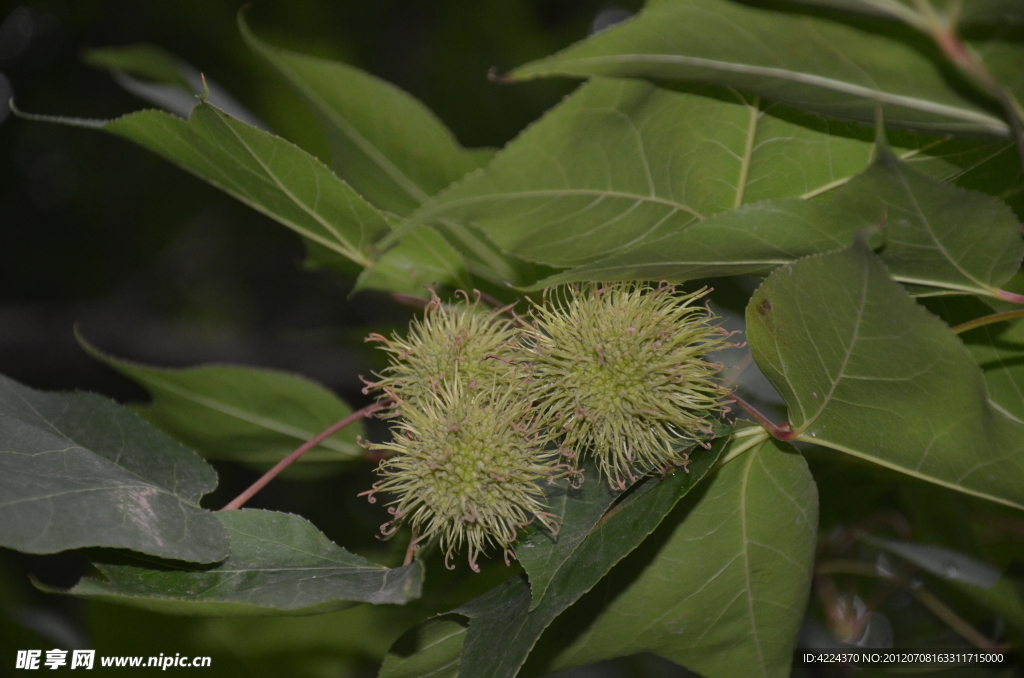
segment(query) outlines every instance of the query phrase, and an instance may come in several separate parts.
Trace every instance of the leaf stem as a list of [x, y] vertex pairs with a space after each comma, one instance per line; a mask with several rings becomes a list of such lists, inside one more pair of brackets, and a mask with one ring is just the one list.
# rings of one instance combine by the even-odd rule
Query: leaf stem
[[914, 582], [908, 575], [889, 575], [879, 571], [875, 565], [855, 560], [832, 560], [819, 562], [814, 569], [817, 575], [830, 574], [849, 574], [882, 579], [906, 588], [916, 599], [957, 633], [980, 649], [1006, 649], [978, 631], [933, 594]]
[[998, 79], [994, 77], [970, 47], [962, 42], [951, 25], [942, 25], [947, 22], [931, 22], [932, 26], [930, 33], [936, 44], [947, 58], [963, 73], [970, 77], [988, 93], [996, 99], [1003, 109], [1010, 126], [1011, 133], [1018, 151], [1022, 166], [1024, 166], [1024, 111], [1013, 95]]
[[388, 398], [367, 406], [353, 413], [332, 425], [303, 444], [279, 462], [248, 488], [220, 510], [232, 510], [240, 508], [252, 497], [285, 469], [310, 450], [345, 427], [391, 405], [393, 401]]
[[789, 442], [796, 439], [797, 433], [793, 431], [789, 422], [779, 425], [775, 424], [769, 420], [754, 407], [734, 394], [730, 394], [728, 399], [736, 404], [748, 414], [754, 418], [770, 435], [780, 441]]
[[956, 325], [951, 328], [954, 332], [958, 334], [972, 330], [976, 328], [1018, 318], [1024, 318], [1024, 309], [997, 313], [981, 317]]

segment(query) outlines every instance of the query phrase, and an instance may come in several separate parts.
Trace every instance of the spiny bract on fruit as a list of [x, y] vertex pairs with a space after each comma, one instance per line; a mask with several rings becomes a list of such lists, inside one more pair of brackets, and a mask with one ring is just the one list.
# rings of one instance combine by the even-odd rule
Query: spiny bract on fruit
[[489, 389], [494, 381], [507, 386], [517, 380], [514, 358], [515, 344], [512, 323], [497, 312], [480, 308], [479, 298], [472, 301], [465, 294], [466, 304], [445, 305], [435, 296], [426, 307], [422, 319], [413, 320], [405, 339], [395, 336], [389, 338], [373, 333], [366, 340], [382, 342], [384, 350], [391, 354], [391, 363], [382, 373], [378, 382], [369, 384], [367, 388], [380, 390], [395, 400], [397, 406], [414, 404], [437, 393], [445, 380], [457, 379], [470, 392], [485, 386]]
[[708, 290], [682, 295], [669, 285], [654, 286], [632, 283], [615, 283], [604, 285], [572, 286], [547, 297], [547, 305], [533, 305], [534, 327], [526, 342], [530, 356], [524, 359], [531, 365], [530, 396], [551, 426], [564, 435], [562, 445], [569, 457], [590, 451], [596, 458], [600, 471], [613, 487], [624, 488], [628, 482], [649, 471], [686, 463], [677, 450], [710, 437], [711, 419], [721, 408], [727, 392], [715, 376], [722, 366], [703, 359], [704, 354], [730, 346], [727, 332], [712, 323], [715, 318], [708, 308], [695, 304]]
[[470, 567], [478, 572], [477, 555], [490, 545], [503, 548], [507, 559], [519, 528], [535, 520], [554, 531], [553, 515], [545, 512], [543, 483], [557, 474], [557, 450], [546, 449], [549, 438], [517, 386], [495, 380], [471, 390], [453, 373], [435, 391], [420, 397], [415, 404], [400, 408], [402, 417], [392, 428], [392, 442], [369, 445], [371, 449], [391, 456], [381, 463], [378, 471], [383, 477], [368, 494], [382, 492], [395, 496], [388, 509], [395, 518], [381, 529], [387, 535], [408, 518], [416, 539], [428, 540], [438, 536], [447, 561], [453, 552], [467, 546]]

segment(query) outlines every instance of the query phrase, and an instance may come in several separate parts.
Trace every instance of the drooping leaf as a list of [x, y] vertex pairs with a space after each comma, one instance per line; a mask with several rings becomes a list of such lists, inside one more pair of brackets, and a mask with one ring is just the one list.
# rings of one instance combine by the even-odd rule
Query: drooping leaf
[[407, 233], [397, 245], [389, 250], [364, 269], [356, 281], [355, 291], [372, 288], [424, 297], [429, 296], [427, 289], [435, 284], [448, 285], [464, 289], [472, 287], [466, 280], [464, 258], [434, 228], [424, 227]]
[[[501, 151], [487, 169], [454, 185], [421, 208], [399, 232], [423, 223], [459, 220], [480, 228], [507, 253], [553, 266], [575, 266], [694, 228], [728, 210], [765, 199], [809, 198], [839, 187], [868, 166], [875, 147], [871, 129], [836, 123], [771, 104], [761, 104], [712, 87], [695, 87], [683, 92], [664, 89], [642, 81], [595, 79], [582, 87]], [[900, 146], [897, 152], [931, 177], [950, 180], [1002, 153], [1005, 142], [962, 142], [928, 138], [908, 133], [895, 135]]]
[[639, 484], [602, 518], [564, 561], [558, 564], [542, 600], [531, 610], [532, 595], [525, 577], [514, 578], [455, 611], [471, 618], [460, 660], [459, 675], [465, 678], [472, 676], [514, 677], [545, 628], [562, 612], [600, 581], [609, 569], [641, 543], [673, 508], [707, 473], [730, 441], [728, 436], [713, 442], [711, 449], [694, 451], [688, 472], [678, 471], [664, 479], [650, 478]]
[[239, 14], [239, 28], [247, 43], [295, 87], [318, 113], [323, 122], [334, 149], [333, 166], [340, 176], [375, 205], [399, 215], [408, 214], [428, 198], [469, 172], [484, 165], [491, 155], [491, 151], [464, 149], [439, 119], [422, 103], [393, 85], [349, 65], [296, 53], [269, 45], [256, 38], [245, 23], [244, 12]]
[[987, 590], [995, 586], [1000, 579], [1001, 573], [993, 567], [961, 552], [938, 546], [913, 542], [905, 540], [888, 539], [864, 534], [862, 540], [871, 545], [900, 557], [929, 572], [947, 580], [967, 584]]
[[199, 498], [216, 488], [217, 475], [200, 457], [157, 430], [129, 410], [98, 395], [83, 393], [47, 393], [34, 391], [0, 375], [0, 545], [30, 553], [49, 553], [90, 546], [125, 548], [165, 558], [205, 563], [221, 560], [228, 554], [228, 537], [212, 513], [199, 507]]
[[649, 565], [631, 557], [609, 575], [610, 588], [625, 589], [610, 601], [597, 619], [557, 658], [552, 668], [563, 668], [645, 651], [654, 652], [709, 678], [732, 678], [736, 676], [788, 677], [793, 648], [809, 594], [817, 525], [817, 491], [805, 461], [788, 446], [770, 442], [720, 468], [707, 482], [706, 491], [687, 498], [673, 514], [679, 520]]
[[[252, 463], [275, 463], [306, 441], [353, 412], [349, 407], [325, 387], [302, 377], [273, 370], [224, 365], [210, 365], [183, 369], [157, 368], [115, 358], [99, 351], [79, 335], [79, 342], [89, 354], [145, 387], [154, 399], [150, 404], [136, 408], [136, 412], [156, 426], [209, 458]], [[355, 441], [364, 429], [361, 421], [348, 426], [301, 457], [299, 461], [342, 461], [363, 457], [363, 451]]]
[[366, 252], [374, 239], [389, 228], [382, 213], [368, 203], [313, 156], [285, 140], [235, 120], [208, 104], [199, 103], [186, 121], [160, 111], [144, 110], [109, 121], [90, 120], [21, 114], [31, 119], [101, 129], [140, 144], [278, 221], [308, 239], [361, 265], [370, 263]]
[[216, 513], [230, 537], [230, 556], [214, 566], [199, 567], [98, 553], [90, 560], [104, 578], [85, 577], [66, 594], [133, 605], [156, 611], [181, 614], [231, 615], [326, 612], [345, 608], [356, 602], [379, 604], [403, 604], [419, 596], [422, 582], [421, 566], [416, 562], [393, 570], [374, 564], [335, 545], [305, 519], [295, 515], [265, 510], [245, 509]]
[[912, 286], [917, 293], [968, 292], [991, 296], [1018, 270], [1024, 251], [1019, 222], [1011, 209], [998, 198], [943, 184], [918, 173], [885, 151], [868, 170], [837, 189], [812, 200], [789, 199], [764, 201], [727, 212], [693, 225], [684, 230], [542, 281], [542, 285], [581, 280], [645, 279], [680, 281], [711, 276], [764, 273], [804, 256], [848, 246], [857, 232], [871, 226], [880, 227], [885, 241], [880, 255], [894, 279]]
[[441, 618], [429, 620], [413, 628], [400, 638], [387, 654], [377, 678], [456, 678], [459, 674], [460, 655], [465, 638], [466, 626], [454, 620]]
[[82, 55], [83, 61], [92, 66], [110, 71], [117, 83], [134, 95], [181, 117], [187, 117], [197, 101], [197, 96], [206, 96], [206, 102], [234, 118], [260, 129], [267, 130], [267, 125], [210, 78], [192, 65], [156, 46], [145, 44], [130, 45], [86, 50]]
[[747, 307], [747, 334], [754, 360], [787, 402], [790, 422], [798, 439], [828, 446], [934, 483], [1013, 506], [1024, 507], [1024, 427], [991, 407], [981, 369], [947, 325], [920, 306], [890, 277], [881, 261], [859, 241], [841, 252], [811, 256], [776, 270], [759, 288]]
[[513, 70], [511, 77], [521, 79], [552, 75], [640, 77], [665, 80], [713, 82], [832, 117], [871, 122], [880, 106], [888, 124], [937, 132], [1007, 134], [1008, 126], [984, 103], [964, 94], [961, 84], [939, 65], [943, 59], [925, 37], [897, 24], [882, 27], [873, 19], [841, 21], [813, 13], [785, 11], [728, 0], [665, 0], [651, 4], [632, 20], [591, 37], [563, 51]]

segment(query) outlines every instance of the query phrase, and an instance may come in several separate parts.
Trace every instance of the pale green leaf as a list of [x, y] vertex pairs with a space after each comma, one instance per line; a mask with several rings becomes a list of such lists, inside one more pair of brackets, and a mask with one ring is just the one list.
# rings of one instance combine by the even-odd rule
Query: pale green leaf
[[0, 545], [30, 553], [50, 553], [90, 546], [125, 548], [160, 557], [204, 563], [222, 560], [228, 553], [228, 538], [213, 514], [199, 507], [199, 499], [217, 486], [216, 472], [197, 455], [161, 433], [128, 409], [92, 393], [39, 393], [0, 375]]
[[[693, 228], [715, 215], [761, 199], [810, 198], [836, 189], [869, 166], [875, 148], [871, 129], [831, 122], [771, 104], [762, 105], [708, 86], [681, 92], [660, 88], [643, 81], [595, 79], [582, 87], [501, 151], [488, 168], [454, 185], [421, 208], [398, 232], [435, 220], [462, 221], [480, 228], [505, 251], [518, 257], [554, 266], [573, 266]], [[963, 142], [896, 134], [897, 153], [931, 177], [947, 181], [1007, 155], [1005, 142]]]
[[754, 359], [787, 403], [791, 425], [798, 439], [831, 447], [931, 482], [1016, 507], [1024, 507], [1024, 426], [991, 407], [982, 370], [948, 326], [916, 303], [889, 275], [881, 261], [859, 241], [847, 250], [803, 259], [774, 271], [754, 294], [747, 308], [747, 334]]
[[182, 614], [235, 615], [326, 612], [343, 609], [356, 602], [379, 604], [404, 604], [420, 595], [422, 572], [418, 562], [392, 570], [370, 562], [335, 545], [305, 519], [295, 515], [271, 511], [246, 509], [216, 513], [230, 537], [230, 556], [221, 563], [206, 567], [97, 553], [90, 559], [104, 578], [85, 577], [65, 594], [126, 604], [162, 612]]
[[[352, 413], [351, 409], [328, 389], [306, 378], [274, 370], [225, 365], [208, 365], [182, 369], [153, 367], [118, 359], [101, 352], [78, 335], [79, 342], [89, 354], [142, 385], [154, 398], [150, 404], [136, 408], [138, 413], [159, 428], [209, 458], [251, 463], [275, 463], [306, 441]], [[299, 461], [343, 461], [363, 457], [363, 451], [356, 442], [365, 427], [356, 421], [302, 456]]]
[[708, 678], [733, 678], [737, 676], [788, 677], [792, 653], [810, 589], [817, 524], [817, 490], [804, 459], [788, 446], [770, 442], [722, 467], [707, 480], [706, 491], [691, 494], [672, 515], [677, 522], [646, 568], [637, 557], [625, 561], [609, 575], [610, 588], [622, 590], [554, 663], [557, 669], [650, 650]]
[[468, 289], [472, 286], [466, 281], [464, 258], [434, 228], [424, 227], [407, 233], [396, 246], [388, 250], [371, 264], [365, 268], [356, 280], [355, 291], [372, 288], [424, 297], [429, 297], [428, 289], [438, 284]]
[[880, 228], [883, 241], [880, 254], [892, 277], [922, 293], [969, 292], [996, 297], [1000, 287], [1018, 271], [1024, 250], [1019, 221], [1007, 205], [995, 197], [943, 184], [921, 175], [885, 152], [868, 170], [837, 189], [812, 200], [788, 199], [759, 202], [713, 217], [679, 232], [544, 280], [538, 286], [585, 280], [645, 279], [679, 281], [722, 275], [762, 274], [804, 256], [848, 246], [857, 232], [867, 227]]
[[736, 88], [832, 117], [871, 122], [880, 106], [888, 124], [938, 132], [1008, 134], [1007, 124], [988, 106], [963, 93], [964, 89], [940, 65], [943, 59], [925, 37], [897, 24], [879, 26], [870, 19], [846, 23], [807, 12], [786, 12], [729, 0], [667, 0], [652, 4], [632, 20], [591, 37], [559, 53], [513, 70], [510, 77], [522, 79], [550, 75], [642, 77], [651, 79], [711, 82]]

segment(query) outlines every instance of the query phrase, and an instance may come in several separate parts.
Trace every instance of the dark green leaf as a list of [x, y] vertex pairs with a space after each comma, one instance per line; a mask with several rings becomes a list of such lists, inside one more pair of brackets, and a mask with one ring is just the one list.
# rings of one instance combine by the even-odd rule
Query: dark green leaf
[[[249, 463], [275, 463], [306, 441], [353, 412], [350, 408], [326, 388], [302, 377], [272, 370], [222, 365], [214, 365], [183, 369], [156, 368], [114, 358], [99, 351], [79, 336], [80, 343], [91, 355], [144, 386], [153, 397], [151, 404], [135, 408], [140, 415], [180, 441], [198, 450], [207, 458], [232, 460]], [[364, 431], [362, 421], [347, 427], [301, 457], [300, 461], [339, 461], [362, 457], [364, 453], [355, 440]]]
[[231, 541], [230, 555], [223, 563], [201, 568], [175, 563], [149, 561], [140, 558], [120, 559], [99, 553], [92, 562], [106, 579], [85, 577], [67, 594], [134, 605], [155, 611], [183, 614], [229, 615], [326, 612], [344, 608], [355, 602], [378, 604], [403, 604], [419, 596], [422, 582], [421, 566], [417, 563], [393, 569], [374, 564], [335, 545], [310, 523], [299, 516], [265, 510], [244, 509], [218, 512], [216, 516], [227, 530]]
[[565, 563], [589, 534], [611, 504], [621, 493], [613, 490], [600, 477], [596, 466], [590, 459], [581, 465], [585, 478], [590, 478], [578, 488], [572, 488], [565, 479], [556, 483], [548, 494], [549, 510], [559, 518], [557, 535], [553, 535], [542, 529], [535, 530], [522, 539], [515, 549], [517, 560], [521, 563], [529, 578], [532, 595], [531, 609], [535, 608], [542, 600], [551, 582]]
[[397, 641], [385, 658], [377, 678], [456, 678], [459, 673], [460, 655], [465, 638], [466, 626], [450, 619], [431, 619], [413, 628]]
[[934, 483], [1013, 506], [1024, 507], [1024, 427], [991, 407], [982, 373], [969, 352], [945, 324], [922, 308], [890, 277], [881, 261], [860, 242], [845, 251], [806, 258], [777, 270], [758, 289], [747, 308], [747, 334], [755, 361], [787, 402], [791, 425], [798, 439], [825, 445]]
[[119, 547], [166, 558], [205, 563], [221, 560], [228, 554], [228, 538], [213, 514], [199, 507], [200, 497], [216, 488], [217, 474], [199, 456], [174, 441], [122, 406], [92, 393], [45, 393], [32, 390], [0, 375], [0, 545], [30, 553], [49, 553], [89, 546]]
[[770, 442], [724, 466], [707, 480], [706, 491], [688, 496], [676, 512], [680, 519], [653, 560], [636, 576], [637, 564], [627, 560], [609, 576], [613, 586], [620, 577], [627, 585], [605, 610], [555, 662], [556, 669], [650, 650], [708, 678], [733, 678], [737, 676], [788, 676], [792, 653], [809, 593], [817, 524], [817, 491], [805, 461], [788, 446]]
[[889, 539], [867, 535], [863, 535], [862, 540], [870, 545], [898, 556], [926, 571], [948, 580], [967, 584], [989, 590], [998, 583], [1001, 575], [997, 569], [966, 554], [947, 548], [903, 540]]
[[596, 35], [557, 54], [516, 69], [511, 76], [522, 79], [549, 75], [638, 77], [708, 82], [733, 87], [832, 117], [871, 122], [880, 106], [888, 124], [937, 132], [1007, 134], [1007, 124], [985, 106], [962, 94], [963, 88], [938, 65], [943, 59], [925, 37], [899, 25], [881, 26], [867, 18], [856, 24], [844, 23], [810, 13], [785, 12], [728, 0], [664, 0], [649, 5], [637, 18]]
[[[771, 104], [760, 105], [732, 93], [705, 86], [685, 93], [661, 88], [642, 81], [595, 79], [582, 87], [501, 151], [487, 169], [464, 179], [421, 208], [399, 232], [421, 223], [458, 220], [480, 227], [499, 247], [518, 257], [555, 266], [573, 266], [702, 226], [720, 213], [763, 199], [811, 198], [841, 186], [867, 167], [874, 152], [874, 133], [866, 128], [834, 123]], [[1003, 142], [953, 142], [907, 134], [895, 135], [901, 147], [898, 153], [930, 176], [947, 181], [998, 156], [1007, 145]], [[708, 245], [708, 258], [718, 248]]]
[[370, 263], [366, 251], [374, 239], [389, 228], [382, 213], [364, 200], [317, 159], [289, 142], [238, 121], [207, 104], [199, 104], [193, 110], [187, 121], [162, 112], [145, 110], [108, 121], [23, 115], [32, 119], [102, 129], [140, 144], [278, 221], [308, 239], [361, 265]]
[[731, 438], [727, 436], [714, 441], [710, 450], [694, 450], [688, 472], [678, 471], [664, 479], [650, 478], [639, 484], [605, 515], [557, 569], [541, 602], [531, 611], [531, 593], [525, 577], [515, 578], [457, 610], [471, 619], [460, 660], [460, 677], [487, 676], [498, 678], [515, 676], [543, 631], [556, 617], [595, 585], [611, 567], [639, 545], [658, 525], [682, 497], [700, 481], [717, 460]]
[[266, 44], [252, 34], [240, 12], [239, 26], [243, 36], [250, 46], [288, 80], [307, 100], [323, 120], [334, 149], [334, 169], [362, 195], [383, 209], [402, 215], [408, 214], [428, 198], [458, 179], [487, 162], [492, 152], [463, 149], [439, 119], [419, 101], [393, 85], [345, 64], [295, 53]]
[[1024, 251], [1019, 222], [1008, 206], [997, 198], [940, 183], [913, 170], [886, 152], [865, 172], [831, 192], [812, 200], [787, 199], [766, 201], [742, 207], [697, 223], [682, 231], [542, 281], [540, 286], [580, 280], [646, 279], [680, 281], [698, 278], [749, 273], [763, 274], [803, 256], [848, 246], [857, 232], [868, 226], [881, 226], [885, 242], [880, 254], [893, 277], [923, 293], [966, 291], [991, 296], [1018, 270]]

